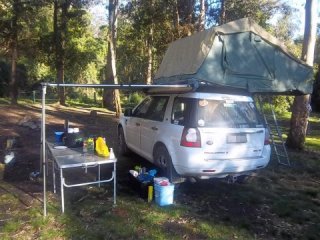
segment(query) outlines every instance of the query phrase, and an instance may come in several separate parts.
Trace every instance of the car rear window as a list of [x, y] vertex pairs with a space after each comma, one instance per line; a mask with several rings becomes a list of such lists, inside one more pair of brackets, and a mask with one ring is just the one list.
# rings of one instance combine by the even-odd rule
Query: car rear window
[[215, 127], [238, 128], [255, 128], [264, 127], [260, 117], [257, 112], [257, 111], [253, 102], [248, 102], [228, 100], [214, 100], [198, 99], [197, 110], [197, 115], [196, 119], [198, 127]]
[[191, 98], [177, 97], [176, 97], [174, 101], [173, 106], [171, 118], [171, 123], [177, 125], [187, 126], [192, 127], [196, 126], [195, 122], [195, 111], [196, 99]]

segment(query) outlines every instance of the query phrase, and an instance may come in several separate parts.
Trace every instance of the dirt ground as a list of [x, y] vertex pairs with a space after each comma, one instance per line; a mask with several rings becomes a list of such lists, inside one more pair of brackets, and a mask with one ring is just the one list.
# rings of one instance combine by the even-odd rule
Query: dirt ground
[[[218, 183], [208, 181], [195, 184], [188, 183], [180, 186], [176, 196], [176, 201], [185, 205], [194, 208], [190, 214], [191, 218], [201, 216], [202, 219], [216, 219], [220, 222], [226, 223], [232, 225], [237, 225], [249, 230], [259, 239], [299, 239], [300, 230], [297, 228], [298, 224], [288, 224], [280, 218], [270, 211], [270, 207], [267, 198], [271, 197], [266, 194], [259, 196], [249, 188], [243, 187], [241, 192], [237, 192], [237, 186], [231, 185], [222, 185]], [[11, 138], [15, 139], [16, 143], [12, 149], [15, 154], [15, 158], [12, 163], [6, 166], [4, 176], [5, 181], [16, 188], [15, 190], [18, 195], [22, 193], [22, 205], [27, 206], [30, 201], [30, 197], [41, 199], [42, 189], [42, 185], [30, 178], [30, 173], [40, 170], [40, 128], [32, 129], [26, 126], [22, 126], [21, 123], [26, 117], [40, 127], [41, 111], [40, 106], [10, 106], [0, 104], [0, 155], [2, 163], [6, 154], [5, 147], [7, 139]], [[83, 131], [85, 135], [101, 135], [105, 137], [109, 147], [117, 148], [117, 120], [112, 112], [98, 112], [97, 117], [91, 117], [89, 109], [78, 108], [80, 109], [62, 107], [58, 105], [51, 105], [47, 107], [46, 116], [47, 126], [47, 135], [53, 137], [54, 131], [59, 131], [63, 130], [65, 119], [69, 120], [70, 127], [78, 127]], [[149, 167], [148, 163], [139, 157], [134, 155], [132, 159], [118, 158], [118, 168], [117, 175], [119, 192], [130, 192], [127, 185], [127, 171], [136, 164], [142, 164], [144, 166]], [[271, 182], [274, 172], [267, 178], [261, 178], [261, 184]], [[174, 225], [169, 225], [167, 231], [175, 231]], [[0, 188], [0, 193], [9, 190]], [[291, 190], [288, 189], [288, 197]], [[0, 210], [6, 207], [2, 205]]]
[[[41, 165], [40, 159], [41, 133], [41, 106], [24, 106], [20, 105], [14, 106], [0, 105], [0, 162], [4, 163], [5, 156], [14, 151], [14, 159], [5, 167], [3, 179], [22, 192], [26, 202], [29, 202], [28, 196], [36, 196], [42, 194], [42, 185], [35, 181], [36, 179], [32, 178], [32, 173], [39, 172]], [[46, 108], [46, 133], [49, 138], [54, 136], [54, 131], [63, 131], [65, 120], [69, 120], [69, 127], [79, 127], [85, 135], [100, 135], [105, 137], [109, 147], [116, 148], [116, 127], [117, 121], [113, 113], [103, 112], [98, 112], [97, 117], [91, 117], [89, 109], [75, 109], [52, 105]], [[15, 140], [13, 146], [10, 150], [6, 150], [7, 139]]]
[[[41, 108], [33, 106], [12, 106], [8, 107], [0, 105], [0, 128], [1, 158], [3, 161], [5, 154], [9, 153], [5, 151], [7, 139], [14, 139], [14, 145], [12, 149], [15, 155], [14, 163], [10, 164], [6, 169], [4, 178], [8, 181], [15, 182], [28, 181], [30, 173], [34, 171], [39, 171], [40, 165], [40, 157], [41, 113]], [[70, 127], [78, 127], [83, 131], [85, 135], [100, 135], [104, 136], [111, 147], [116, 147], [115, 143], [116, 137], [116, 120], [111, 112], [110, 114], [104, 112], [98, 113], [96, 117], [90, 117], [90, 110], [82, 109], [82, 110], [66, 108], [59, 106], [48, 106], [46, 112], [46, 119], [47, 137], [54, 137], [54, 131], [63, 131], [65, 120], [68, 120]], [[31, 129], [25, 122], [32, 123], [35, 129]]]

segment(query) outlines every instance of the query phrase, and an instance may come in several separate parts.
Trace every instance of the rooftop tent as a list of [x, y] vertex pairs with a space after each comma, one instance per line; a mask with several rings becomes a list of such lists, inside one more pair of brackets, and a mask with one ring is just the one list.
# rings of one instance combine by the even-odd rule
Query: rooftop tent
[[154, 79], [154, 84], [168, 84], [197, 81], [225, 87], [244, 89], [252, 93], [283, 93], [290, 94], [297, 93], [308, 94], [312, 92], [313, 80], [313, 72], [312, 67], [290, 54], [282, 42], [281, 42], [251, 20], [247, 18], [243, 18], [220, 26], [211, 28], [171, 43], [157, 72]]

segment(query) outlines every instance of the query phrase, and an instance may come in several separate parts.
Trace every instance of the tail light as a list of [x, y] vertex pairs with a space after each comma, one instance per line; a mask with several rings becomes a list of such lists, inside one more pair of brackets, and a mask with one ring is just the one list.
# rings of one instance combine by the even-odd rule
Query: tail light
[[186, 126], [183, 130], [180, 144], [181, 146], [188, 147], [200, 148], [201, 146], [201, 142], [200, 133], [198, 129], [196, 128], [186, 128]]
[[264, 145], [270, 145], [271, 141], [270, 140], [270, 134], [268, 129], [266, 127], [265, 134]]

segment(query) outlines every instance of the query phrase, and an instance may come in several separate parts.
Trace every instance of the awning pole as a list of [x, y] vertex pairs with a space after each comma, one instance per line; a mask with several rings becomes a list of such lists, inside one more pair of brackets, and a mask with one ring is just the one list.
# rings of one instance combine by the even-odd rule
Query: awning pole
[[46, 87], [47, 87], [44, 83], [42, 86], [42, 121], [41, 129], [42, 137], [41, 135], [42, 153], [42, 166], [43, 184], [43, 215], [46, 216], [47, 214], [46, 192], [46, 150], [45, 152], [46, 144], [46, 138], [45, 119], [45, 103]]

